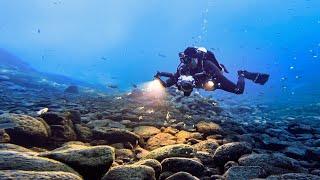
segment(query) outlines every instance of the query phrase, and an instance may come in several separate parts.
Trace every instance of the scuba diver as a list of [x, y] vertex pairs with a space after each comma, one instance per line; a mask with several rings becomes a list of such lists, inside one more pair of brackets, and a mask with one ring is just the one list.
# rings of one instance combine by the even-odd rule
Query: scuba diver
[[[229, 73], [223, 64], [219, 64], [213, 53], [209, 51], [202, 47], [189, 47], [185, 49], [185, 51], [179, 53], [180, 63], [177, 69], [177, 73], [158, 72], [154, 77], [160, 80], [161, 84], [165, 87], [170, 87], [176, 85], [179, 91], [183, 91], [185, 96], [190, 96], [190, 95], [194, 88], [202, 88], [208, 91], [213, 91], [217, 89], [221, 89], [228, 92], [236, 94], [243, 94], [245, 86], [245, 79], [251, 80], [255, 83], [263, 85], [267, 82], [269, 78], [269, 74], [259, 73], [254, 73], [243, 70], [238, 71], [238, 80], [236, 84], [231, 81], [224, 76], [223, 72]], [[163, 77], [169, 78], [165, 81], [160, 78]]]

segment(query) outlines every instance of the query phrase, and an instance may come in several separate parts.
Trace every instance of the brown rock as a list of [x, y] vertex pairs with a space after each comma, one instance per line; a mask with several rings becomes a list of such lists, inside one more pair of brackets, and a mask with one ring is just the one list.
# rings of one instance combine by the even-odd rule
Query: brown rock
[[222, 128], [218, 124], [211, 122], [206, 122], [202, 121], [197, 124], [196, 123], [196, 128], [198, 132], [206, 134], [221, 134], [223, 132]]
[[135, 133], [141, 137], [146, 138], [150, 137], [159, 133], [160, 133], [160, 130], [158, 128], [151, 126], [137, 126], [139, 127], [135, 127], [133, 131]]
[[160, 133], [150, 138], [147, 142], [147, 149], [152, 150], [157, 149], [157, 148], [165, 146], [170, 145], [176, 144], [177, 140], [176, 142], [177, 138], [176, 137], [168, 133]]

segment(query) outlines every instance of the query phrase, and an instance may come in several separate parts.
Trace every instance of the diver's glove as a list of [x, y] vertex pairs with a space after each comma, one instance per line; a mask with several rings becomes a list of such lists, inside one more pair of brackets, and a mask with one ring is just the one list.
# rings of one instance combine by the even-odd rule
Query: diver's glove
[[157, 72], [154, 76], [154, 78], [159, 79], [160, 77], [160, 72], [158, 70]]

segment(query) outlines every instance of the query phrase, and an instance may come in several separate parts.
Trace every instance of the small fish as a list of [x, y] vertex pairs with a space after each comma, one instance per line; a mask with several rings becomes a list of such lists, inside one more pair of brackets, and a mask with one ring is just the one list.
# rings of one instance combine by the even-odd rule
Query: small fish
[[132, 87], [137, 88], [138, 86], [136, 84], [132, 84]]
[[41, 32], [39, 28], [37, 31], [40, 35]]
[[108, 84], [107, 86], [110, 88], [115, 89], [119, 88], [118, 87], [117, 85]]
[[103, 57], [100, 58], [103, 60], [107, 60], [107, 58]]
[[159, 53], [158, 52], [158, 56], [164, 58], [166, 58], [166, 55]]
[[40, 110], [37, 112], [37, 116], [38, 114], [39, 116], [44, 114], [48, 112], [49, 109], [48, 108], [44, 108]]

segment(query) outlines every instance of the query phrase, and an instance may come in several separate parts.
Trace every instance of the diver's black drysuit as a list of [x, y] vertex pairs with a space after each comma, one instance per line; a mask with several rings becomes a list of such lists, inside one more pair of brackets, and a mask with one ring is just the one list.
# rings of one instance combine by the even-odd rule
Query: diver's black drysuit
[[[191, 68], [189, 64], [181, 63], [178, 67], [176, 73], [158, 72], [155, 77], [159, 78], [165, 87], [169, 87], [175, 85], [177, 85], [178, 89], [180, 90], [177, 84], [178, 79], [181, 75], [192, 76], [195, 80], [195, 88], [203, 88], [203, 86], [208, 80], [212, 80], [214, 82], [214, 86], [213, 90], [217, 89], [221, 89], [228, 92], [238, 94], [243, 94], [245, 86], [245, 78], [252, 80], [256, 83], [263, 84], [269, 79], [269, 75], [260, 73], [252, 73], [245, 71], [238, 71], [238, 78], [237, 85], [228, 79], [223, 75], [223, 71], [228, 72], [224, 66], [224, 65], [218, 63], [213, 53], [209, 51], [205, 53], [201, 52], [199, 56], [199, 51], [196, 51], [194, 47], [189, 47], [185, 50], [185, 54], [189, 50], [196, 52], [191, 55], [192, 57], [200, 59], [199, 60], [196, 68]], [[161, 76], [169, 78], [165, 81], [160, 79]], [[185, 93], [185, 95], [190, 95], [191, 91], [190, 93]]]
[[158, 77], [162, 76], [163, 77], [167, 77], [169, 78], [165, 81], [161, 80], [162, 84], [166, 87], [169, 87], [177, 84], [177, 83], [179, 76], [184, 75], [191, 75], [194, 77], [196, 86], [198, 88], [202, 88], [202, 86], [209, 78], [213, 80], [215, 84], [216, 84], [215, 89], [221, 89], [225, 91], [237, 94], [242, 94], [244, 91], [245, 83], [244, 79], [245, 77], [241, 75], [239, 75], [237, 84], [234, 83], [225, 77], [220, 69], [214, 64], [210, 61], [205, 61], [203, 65], [204, 65], [204, 71], [203, 71], [199, 73], [185, 73], [187, 70], [183, 68], [187, 68], [185, 64], [179, 69], [178, 69], [176, 73], [158, 72], [157, 75]]

